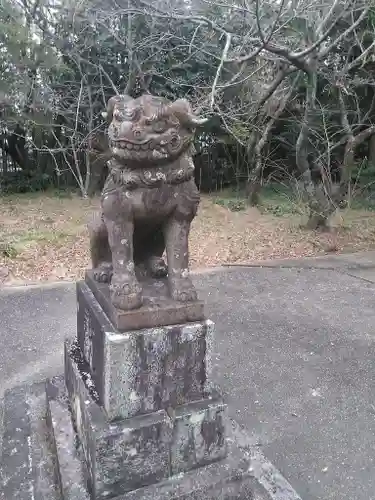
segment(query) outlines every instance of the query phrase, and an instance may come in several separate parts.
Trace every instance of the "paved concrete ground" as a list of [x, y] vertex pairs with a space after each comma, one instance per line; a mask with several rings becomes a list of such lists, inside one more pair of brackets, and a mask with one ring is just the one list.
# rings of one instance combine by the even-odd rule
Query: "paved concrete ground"
[[[215, 358], [217, 379], [226, 393], [232, 415], [289, 481], [304, 500], [375, 500], [375, 289], [375, 255], [348, 256], [327, 264], [320, 260], [294, 267], [284, 262], [284, 268], [272, 267], [231, 268], [209, 274], [197, 275], [195, 279], [201, 297], [206, 301], [208, 314], [217, 324]], [[0, 352], [0, 391], [19, 383], [58, 373], [62, 371], [62, 339], [75, 333], [75, 301], [73, 284], [54, 287], [17, 289], [2, 291], [0, 334], [2, 345]]]

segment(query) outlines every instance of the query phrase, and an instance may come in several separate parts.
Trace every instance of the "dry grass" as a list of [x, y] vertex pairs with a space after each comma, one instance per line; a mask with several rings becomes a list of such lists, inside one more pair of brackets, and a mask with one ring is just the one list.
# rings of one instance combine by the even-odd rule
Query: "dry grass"
[[[332, 251], [355, 251], [375, 248], [375, 218], [373, 213], [365, 211], [347, 211], [339, 221], [339, 227], [335, 235], [315, 233], [300, 228], [301, 216], [294, 214], [280, 214], [262, 213], [255, 208], [234, 212], [214, 202], [213, 197], [203, 196], [198, 217], [193, 222], [190, 241], [191, 267], [197, 269], [229, 263], [292, 257], [312, 256]], [[0, 283], [13, 284], [24, 282], [53, 281], [64, 279], [74, 280], [81, 277], [89, 264], [89, 258], [86, 222], [91, 211], [98, 206], [98, 199], [86, 201], [76, 197], [58, 197], [54, 194], [44, 195], [4, 197], [0, 202]]]

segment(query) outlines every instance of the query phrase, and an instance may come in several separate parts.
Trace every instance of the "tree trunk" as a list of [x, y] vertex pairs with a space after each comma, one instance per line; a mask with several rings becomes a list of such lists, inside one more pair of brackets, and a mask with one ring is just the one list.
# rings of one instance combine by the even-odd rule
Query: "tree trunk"
[[246, 188], [246, 195], [247, 201], [250, 206], [255, 206], [259, 205], [260, 201], [260, 192], [262, 187], [261, 176], [260, 174], [258, 177], [255, 173], [254, 178], [248, 180], [248, 182]]
[[262, 152], [268, 140], [272, 128], [284, 110], [295, 88], [298, 79], [298, 75], [290, 87], [288, 92], [266, 124], [260, 138], [258, 133], [256, 136], [256, 144], [254, 149], [255, 157], [255, 165], [249, 176], [247, 183], [246, 192], [248, 203], [254, 206], [259, 204], [260, 193], [263, 181], [263, 170], [264, 164], [262, 156]]
[[308, 158], [309, 132], [312, 120], [315, 110], [317, 81], [316, 60], [311, 60], [306, 93], [305, 111], [300, 131], [296, 145], [296, 161], [297, 167], [301, 175], [303, 188], [309, 208], [309, 218], [307, 224], [308, 229], [327, 229], [328, 223], [328, 216], [327, 218], [325, 203], [322, 203], [322, 197], [318, 194], [317, 189], [312, 179], [310, 165]]
[[8, 138], [8, 143], [7, 152], [11, 157], [15, 165], [20, 167], [23, 171], [28, 171], [32, 170], [33, 164], [31, 161], [28, 161], [28, 156], [26, 148], [26, 131], [18, 123], [14, 130]]
[[375, 130], [375, 125], [372, 125], [355, 136], [351, 133], [348, 138], [345, 148], [344, 156], [342, 164], [341, 179], [339, 189], [337, 194], [335, 200], [338, 205], [342, 205], [345, 199], [350, 202], [348, 198], [350, 194], [350, 185], [355, 158], [355, 151], [362, 143], [370, 137], [373, 138]]
[[306, 226], [308, 229], [313, 230], [328, 231], [329, 227], [327, 221], [327, 217], [325, 214], [321, 213], [311, 212], [307, 223]]
[[6, 131], [4, 127], [3, 130], [1, 143], [2, 155], [2, 174], [4, 178], [7, 174], [8, 168], [8, 156], [5, 148], [6, 138]]
[[257, 147], [256, 144], [260, 141], [259, 133], [254, 131], [251, 138], [248, 148], [248, 163], [251, 167], [248, 172], [248, 176], [245, 189], [246, 198], [249, 205], [254, 206], [259, 203], [259, 195], [261, 184], [260, 179], [262, 168], [262, 163], [257, 162], [256, 151]]

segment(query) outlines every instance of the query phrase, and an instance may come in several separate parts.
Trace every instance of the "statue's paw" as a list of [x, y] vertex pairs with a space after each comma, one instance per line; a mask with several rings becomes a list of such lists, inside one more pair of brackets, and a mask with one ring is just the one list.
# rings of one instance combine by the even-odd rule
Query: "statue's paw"
[[104, 283], [110, 283], [112, 277], [113, 269], [113, 268], [111, 263], [101, 263], [97, 268], [93, 270], [93, 274], [94, 278], [97, 282]]
[[139, 308], [142, 304], [142, 289], [135, 277], [127, 274], [114, 274], [110, 286], [112, 304], [117, 308], [123, 310], [130, 310]]
[[174, 278], [170, 280], [170, 290], [172, 299], [176, 301], [183, 302], [197, 301], [197, 293], [193, 284], [190, 279], [191, 278], [185, 277], [187, 278]]
[[166, 277], [168, 273], [168, 269], [167, 266], [163, 258], [153, 256], [148, 260], [147, 264], [148, 270], [153, 278], [162, 278]]

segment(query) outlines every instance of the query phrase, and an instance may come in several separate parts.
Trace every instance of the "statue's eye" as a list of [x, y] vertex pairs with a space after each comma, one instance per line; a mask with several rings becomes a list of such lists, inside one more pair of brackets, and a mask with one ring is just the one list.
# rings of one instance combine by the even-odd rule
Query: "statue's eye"
[[120, 112], [122, 111], [116, 110], [115, 110], [113, 114], [114, 118], [118, 121], [123, 121], [125, 118], [124, 113]]

